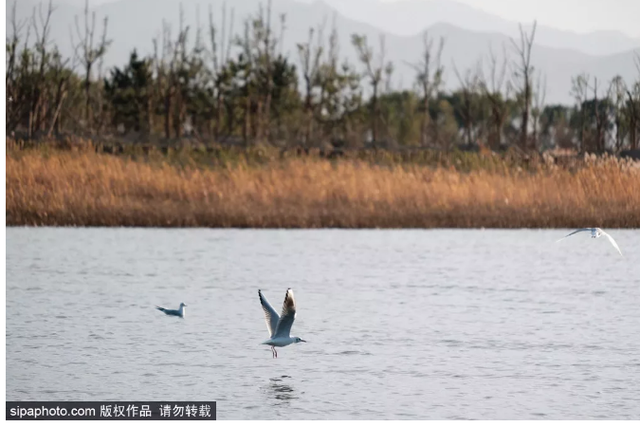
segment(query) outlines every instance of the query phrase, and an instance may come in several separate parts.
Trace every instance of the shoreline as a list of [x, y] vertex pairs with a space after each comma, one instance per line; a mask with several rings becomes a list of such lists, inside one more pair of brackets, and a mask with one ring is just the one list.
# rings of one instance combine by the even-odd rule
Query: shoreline
[[[171, 227], [141, 226], [89, 226], [67, 225], [7, 225], [6, 228], [19, 229], [41, 229], [45, 228], [50, 229], [127, 229], [150, 230], [230, 230], [243, 231], [247, 230], [256, 231], [315, 231], [319, 230], [330, 231], [405, 231], [421, 231], [444, 230], [454, 231], [458, 230], [493, 231], [525, 231], [566, 230], [570, 231], [579, 227], [548, 227], [544, 228], [528, 227], [515, 227], [511, 228], [501, 227], [407, 227], [400, 228], [396, 227], [380, 228], [348, 228], [326, 227], [306, 228], [284, 227], [280, 228], [270, 227], [203, 227], [205, 226]], [[640, 230], [640, 227], [603, 227], [609, 230], [631, 231]]]

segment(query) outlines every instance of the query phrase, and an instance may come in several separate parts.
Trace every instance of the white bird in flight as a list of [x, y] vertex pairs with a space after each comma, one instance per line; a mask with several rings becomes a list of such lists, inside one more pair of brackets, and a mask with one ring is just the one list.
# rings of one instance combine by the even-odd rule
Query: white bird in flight
[[182, 318], [186, 317], [185, 316], [185, 310], [186, 304], [182, 303], [181, 302], [179, 310], [178, 308], [178, 310], [169, 309], [157, 306], [156, 305], [156, 309], [161, 311], [165, 313], [166, 315], [175, 316]]
[[611, 243], [622, 256], [622, 253], [619, 247], [613, 238], [608, 234], [599, 228], [583, 228], [574, 231], [568, 234], [562, 238], [557, 241], [558, 242], [568, 237], [577, 233], [587, 231], [591, 232], [591, 238], [598, 238], [602, 236], [606, 236]]
[[269, 340], [263, 342], [262, 344], [271, 346], [273, 358], [277, 358], [277, 352], [275, 347], [284, 347], [294, 343], [307, 342], [299, 337], [290, 337], [290, 331], [296, 315], [296, 308], [295, 301], [292, 289], [288, 288], [286, 293], [281, 314], [279, 317], [277, 313], [262, 294], [261, 290], [259, 290], [259, 299], [265, 314], [266, 322], [270, 338]]

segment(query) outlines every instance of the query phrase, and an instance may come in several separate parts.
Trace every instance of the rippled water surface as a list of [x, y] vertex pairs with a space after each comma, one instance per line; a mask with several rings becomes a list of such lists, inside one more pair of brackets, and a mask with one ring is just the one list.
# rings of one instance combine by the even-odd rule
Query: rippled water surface
[[[587, 233], [554, 243], [566, 230], [369, 230], [353, 231], [331, 230], [297, 231], [273, 230], [7, 228], [7, 400], [217, 400], [219, 419], [290, 418], [301, 419], [450, 418], [529, 419], [640, 418], [640, 230], [610, 230], [626, 256], [622, 258], [604, 238], [590, 239]], [[294, 289], [299, 311], [291, 333], [309, 341], [280, 349], [278, 359], [273, 359], [269, 347], [258, 344], [269, 337], [256, 291], [261, 288], [278, 312], [288, 286]], [[171, 318], [154, 309], [155, 304], [176, 308], [182, 300], [188, 305], [186, 319]]]

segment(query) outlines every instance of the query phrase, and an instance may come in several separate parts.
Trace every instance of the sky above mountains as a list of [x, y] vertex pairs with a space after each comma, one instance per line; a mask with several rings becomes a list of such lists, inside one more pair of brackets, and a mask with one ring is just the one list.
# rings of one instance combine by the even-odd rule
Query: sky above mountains
[[637, 18], [640, 14], [640, 1], [636, 0], [457, 0], [463, 3], [512, 21], [527, 22], [537, 18], [540, 24], [565, 30], [575, 31], [581, 33], [596, 31], [620, 31], [631, 37], [640, 37], [640, 27], [637, 22]]
[[[640, 14], [640, 1], [636, 0], [456, 0], [459, 2], [511, 21], [522, 22], [531, 22], [536, 18], [540, 24], [562, 30], [574, 31], [580, 33], [599, 31], [619, 31], [630, 37], [640, 38], [640, 27], [637, 23], [637, 18]], [[403, 2], [428, 2], [434, 0], [324, 0], [330, 5], [354, 17], [363, 5], [379, 2], [395, 4]], [[90, 6], [112, 2], [116, 0], [89, 0]], [[83, 5], [85, 0], [62, 0], [66, 3], [76, 5]], [[305, 3], [310, 3], [314, 0], [299, 0]], [[230, 0], [229, 5], [234, 1]]]

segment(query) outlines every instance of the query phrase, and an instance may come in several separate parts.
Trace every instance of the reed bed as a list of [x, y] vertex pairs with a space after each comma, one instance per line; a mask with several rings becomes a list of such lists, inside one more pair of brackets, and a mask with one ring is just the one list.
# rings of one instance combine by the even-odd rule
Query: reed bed
[[128, 226], [151, 227], [360, 228], [407, 228], [456, 227], [531, 228], [598, 226], [612, 228], [640, 228], [640, 174], [637, 168], [622, 167], [617, 161], [598, 162], [572, 171], [544, 166], [533, 172], [511, 167], [463, 172], [448, 168], [406, 164], [396, 165], [379, 165], [357, 160], [329, 160], [313, 158], [296, 158], [272, 161], [256, 167], [241, 162], [225, 167], [178, 166], [164, 162], [152, 162], [89, 152], [53, 152], [23, 151], [18, 153], [7, 153], [7, 185], [6, 210], [8, 226]]

